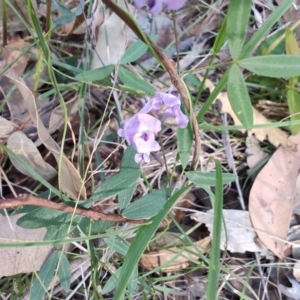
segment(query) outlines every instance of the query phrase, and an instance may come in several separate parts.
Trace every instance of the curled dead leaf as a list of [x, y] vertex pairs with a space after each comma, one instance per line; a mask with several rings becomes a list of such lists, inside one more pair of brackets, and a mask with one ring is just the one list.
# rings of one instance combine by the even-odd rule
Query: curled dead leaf
[[10, 155], [10, 159], [15, 168], [25, 175], [32, 177], [32, 174], [28, 170], [24, 168], [24, 165], [28, 166], [36, 172], [41, 176], [47, 181], [57, 175], [56, 170], [49, 164], [45, 162], [35, 145], [24, 133], [20, 131], [16, 131], [8, 138], [7, 143], [7, 147], [22, 159], [23, 164], [20, 163], [12, 157]]
[[[256, 178], [250, 192], [249, 207], [249, 211], [252, 223], [261, 241], [275, 254], [280, 258], [284, 258], [284, 247], [287, 236], [293, 210], [300, 202], [300, 179], [299, 175], [300, 163], [300, 151], [295, 152], [281, 146], [277, 149], [271, 158]], [[300, 134], [288, 138], [289, 142], [295, 145], [300, 150]]]
[[82, 180], [78, 172], [73, 165], [64, 154], [61, 157], [60, 148], [58, 145], [53, 139], [41, 121], [37, 111], [34, 95], [26, 85], [23, 79], [15, 74], [15, 73], [9, 70], [6, 75], [17, 87], [20, 91], [22, 95], [27, 106], [28, 111], [33, 122], [37, 128], [39, 137], [42, 142], [48, 150], [52, 153], [60, 167], [59, 185], [63, 192], [67, 193], [72, 199], [76, 199], [81, 198], [86, 199], [86, 191]]
[[17, 128], [17, 126], [13, 123], [0, 116], [0, 138], [4, 138]]
[[158, 267], [162, 266], [162, 272], [171, 272], [182, 269], [188, 267], [190, 261], [200, 259], [196, 252], [195, 248], [196, 246], [199, 252], [204, 253], [208, 250], [211, 242], [211, 237], [207, 237], [194, 243], [195, 247], [191, 246], [183, 247], [185, 248], [173, 247], [166, 249], [160, 250], [147, 253], [143, 254], [139, 262], [140, 266], [148, 270], [152, 270]]

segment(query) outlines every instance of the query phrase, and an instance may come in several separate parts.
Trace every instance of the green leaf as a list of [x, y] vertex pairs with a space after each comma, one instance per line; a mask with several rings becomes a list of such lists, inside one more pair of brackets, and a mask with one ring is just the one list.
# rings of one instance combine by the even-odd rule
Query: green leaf
[[123, 191], [118, 194], [118, 200], [119, 208], [121, 212], [126, 208], [128, 204], [131, 200], [134, 194], [137, 185], [136, 184], [131, 187]]
[[129, 248], [129, 246], [117, 236], [114, 238], [104, 238], [105, 243], [112, 249], [117, 252], [125, 256], [126, 256], [127, 252]]
[[165, 189], [161, 189], [159, 190], [155, 190], [151, 192], [147, 195], [137, 200], [131, 204], [123, 210], [122, 214], [125, 218], [133, 220], [146, 219], [147, 219], [157, 214], [162, 208], [165, 204], [167, 200], [168, 196], [167, 190]]
[[233, 110], [236, 115], [246, 129], [251, 129], [253, 125], [253, 111], [250, 98], [248, 92], [242, 73], [237, 65], [234, 64], [229, 71], [227, 86], [227, 90], [230, 103]]
[[240, 59], [243, 58], [247, 57], [251, 52], [268, 33], [269, 35], [269, 33], [272, 28], [288, 10], [293, 4], [295, 0], [283, 0], [279, 6], [275, 8], [271, 15], [266, 19], [262, 25], [251, 38], [248, 43], [244, 46], [241, 54], [239, 57]]
[[185, 169], [188, 163], [192, 148], [193, 136], [193, 132], [190, 125], [186, 126], [188, 127], [182, 129], [180, 128], [177, 129], [177, 146], [179, 150], [179, 155], [181, 160], [182, 168]]
[[300, 75], [300, 70], [299, 66], [300, 62], [300, 55], [269, 55], [267, 56], [260, 56], [248, 58], [243, 60], [239, 61], [239, 65], [244, 68], [259, 75], [264, 76], [275, 78], [288, 78], [298, 76]]
[[216, 164], [216, 171], [215, 175], [216, 187], [214, 209], [214, 217], [212, 235], [212, 247], [210, 253], [209, 267], [208, 284], [206, 292], [207, 296], [207, 299], [217, 299], [218, 287], [219, 283], [220, 267], [220, 252], [221, 234], [222, 220], [223, 198], [223, 186], [224, 182], [222, 182], [222, 178], [224, 174], [222, 174], [222, 168], [220, 162], [217, 160], [215, 160]]
[[19, 226], [28, 229], [33, 229], [51, 226], [51, 225], [55, 225], [57, 226], [62, 225], [68, 222], [71, 218], [71, 214], [69, 214], [59, 211], [51, 209], [45, 208], [37, 208], [18, 219], [17, 224]]
[[229, 50], [233, 59], [237, 59], [241, 53], [242, 49], [246, 36], [248, 25], [250, 15], [252, 0], [230, 0], [227, 15], [227, 26], [226, 30], [227, 34]]
[[[216, 186], [216, 182], [215, 177], [216, 179], [216, 173], [214, 172], [204, 172], [194, 171], [190, 171], [185, 173], [188, 178], [191, 182], [197, 186], [202, 186], [206, 185], [211, 186]], [[223, 178], [223, 184], [227, 184], [237, 179], [237, 176], [233, 174], [228, 173], [224, 173], [222, 174]]]
[[217, 55], [223, 46], [226, 40], [226, 36], [227, 22], [227, 17], [225, 17], [219, 30], [218, 29], [218, 33], [213, 45], [213, 52]]
[[32, 286], [30, 292], [30, 299], [34, 300], [39, 299], [43, 299], [44, 296], [47, 291], [50, 284], [54, 276], [54, 275], [57, 265], [59, 258], [58, 252], [54, 251], [51, 255], [43, 265], [37, 275], [32, 284]]
[[108, 197], [115, 195], [117, 195], [123, 191], [124, 191], [132, 187], [136, 182], [138, 178], [134, 172], [128, 172], [127, 174], [123, 172], [123, 173], [118, 174], [108, 179], [104, 182], [100, 184], [100, 186], [96, 188], [93, 194], [92, 199], [103, 200]]
[[[103, 288], [101, 292], [102, 295], [106, 294], [110, 292], [115, 288], [119, 278], [119, 276], [123, 267], [118, 268], [116, 271], [108, 280]], [[128, 279], [128, 290], [130, 294], [131, 295], [132, 295], [136, 288], [137, 284], [138, 271], [138, 267], [136, 266], [133, 271], [131, 275]]]
[[111, 74], [115, 67], [115, 65], [109, 65], [95, 69], [81, 72], [81, 73], [77, 75], [74, 79], [81, 82], [90, 82], [102, 80]]
[[70, 264], [66, 256], [63, 252], [60, 252], [60, 259], [58, 269], [58, 276], [61, 284], [65, 292], [68, 292], [70, 288], [71, 275], [71, 271]]
[[[290, 119], [293, 121], [300, 120], [300, 96], [295, 86], [297, 84], [298, 80], [298, 76], [294, 77], [290, 77], [288, 82], [287, 89], [287, 97], [290, 116]], [[300, 54], [299, 47], [296, 39], [292, 31], [288, 28], [286, 28], [285, 33], [286, 54], [298, 55]], [[299, 131], [300, 127], [299, 123], [298, 125], [292, 125], [291, 127], [291, 131], [292, 135], [296, 135]]]
[[124, 64], [133, 62], [140, 58], [140, 57], [146, 53], [148, 49], [148, 45], [147, 45], [143, 42], [140, 40], [138, 40], [130, 46], [125, 52], [122, 58], [121, 59], [121, 64]]
[[[114, 195], [117, 195], [123, 192], [129, 195], [133, 187], [136, 183], [140, 175], [140, 165], [135, 162], [134, 159], [136, 152], [132, 146], [129, 146], [125, 152], [121, 164], [121, 169], [120, 173], [108, 179], [99, 186], [95, 190], [93, 194], [92, 199], [96, 199], [100, 200]], [[125, 201], [121, 204], [125, 206]], [[121, 200], [123, 196], [125, 195], [121, 195]]]
[[151, 223], [140, 227], [133, 241], [130, 246], [127, 254], [124, 261], [121, 272], [118, 279], [116, 293], [115, 291], [113, 300], [123, 300], [126, 287], [129, 280], [129, 276], [133, 273], [142, 254], [145, 250], [151, 238], [154, 234], [162, 221], [166, 216], [172, 207], [181, 195], [191, 188], [189, 185], [174, 194], [166, 203], [163, 208], [156, 216], [152, 218]]
[[131, 72], [124, 68], [120, 66], [118, 70], [118, 75], [123, 84], [136, 90], [142, 91], [149, 94], [153, 94], [155, 92], [155, 88], [151, 85], [145, 80], [137, 76]]

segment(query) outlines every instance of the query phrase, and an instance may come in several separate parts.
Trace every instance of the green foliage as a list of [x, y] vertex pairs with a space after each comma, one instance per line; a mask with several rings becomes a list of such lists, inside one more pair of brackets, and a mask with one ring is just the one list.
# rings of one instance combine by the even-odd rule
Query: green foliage
[[125, 85], [137, 91], [141, 91], [146, 93], [148, 94], [152, 94], [155, 92], [155, 88], [151, 85], [145, 80], [140, 77], [137, 76], [123, 67], [120, 66], [118, 70], [118, 74], [119, 78], [123, 83]]
[[70, 264], [66, 256], [63, 252], [58, 252], [60, 258], [58, 266], [58, 272], [57, 272], [60, 283], [62, 286], [65, 292], [68, 292], [70, 288], [71, 274], [71, 269]]
[[183, 169], [187, 167], [191, 153], [192, 147], [193, 137], [193, 133], [192, 129], [190, 125], [187, 126], [187, 127], [183, 129], [179, 128], [177, 130], [177, 142], [179, 153], [180, 158]]
[[148, 48], [148, 47], [145, 43], [140, 40], [138, 40], [134, 43], [127, 49], [126, 50], [122, 58], [121, 59], [121, 64], [124, 64], [134, 62], [147, 52]]
[[242, 0], [244, 1], [236, 0], [231, 0], [229, 4], [227, 15], [227, 25], [226, 30], [228, 42], [230, 53], [233, 59], [237, 59], [241, 53], [244, 42], [246, 37], [248, 26], [252, 1], [250, 0]]
[[54, 276], [57, 266], [59, 259], [59, 252], [55, 251], [50, 256], [44, 264], [38, 273], [32, 284], [32, 286], [30, 292], [30, 299], [34, 300], [41, 299], [42, 299], [47, 292], [49, 286]]
[[[110, 196], [117, 195], [123, 192], [128, 192], [128, 195], [132, 195], [132, 188], [136, 183], [140, 175], [140, 166], [134, 160], [135, 151], [132, 146], [127, 148], [124, 154], [121, 165], [121, 169], [120, 173], [108, 179], [97, 187], [94, 192], [92, 198], [99, 200], [104, 199]], [[122, 201], [122, 207], [126, 205], [126, 201]], [[123, 196], [125, 195], [121, 195], [121, 200]]]
[[84, 82], [88, 82], [99, 81], [105, 78], [111, 74], [115, 67], [114, 65], [110, 65], [99, 68], [91, 70], [85, 71], [84, 71], [78, 74], [74, 79], [78, 81]]
[[230, 69], [229, 72], [227, 86], [228, 95], [230, 102], [232, 108], [238, 118], [246, 129], [251, 129], [253, 125], [253, 112], [251, 102], [245, 82], [241, 71], [238, 66], [234, 64]]
[[[197, 186], [201, 187], [206, 185], [209, 186], [216, 186], [217, 182], [216, 181], [216, 173], [214, 172], [204, 172], [194, 171], [185, 172], [187, 177], [191, 182]], [[237, 176], [233, 174], [228, 173], [224, 173], [222, 174], [223, 178], [222, 177], [223, 184], [227, 184], [237, 179]]]
[[166, 189], [163, 189], [159, 190], [155, 190], [151, 192], [147, 195], [137, 200], [125, 208], [122, 212], [122, 214], [125, 218], [134, 220], [143, 219], [147, 219], [157, 214], [162, 208], [165, 204], [167, 200], [168, 194]]

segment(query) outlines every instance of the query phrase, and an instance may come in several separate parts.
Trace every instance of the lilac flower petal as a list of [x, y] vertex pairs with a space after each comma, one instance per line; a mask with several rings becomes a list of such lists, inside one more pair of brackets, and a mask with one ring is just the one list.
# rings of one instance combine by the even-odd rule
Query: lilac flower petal
[[150, 6], [150, 11], [151, 11], [153, 15], [157, 15], [162, 11], [163, 7], [163, 5], [164, 1], [162, 0], [155, 0], [155, 5], [151, 8]]
[[169, 10], [176, 10], [181, 9], [185, 2], [185, 0], [164, 0], [165, 5], [166, 5]]
[[134, 138], [134, 144], [136, 149], [138, 153], [148, 153], [161, 150], [160, 149], [159, 143], [155, 141], [153, 133], [152, 135], [148, 135], [148, 139], [146, 140], [144, 139], [144, 135], [137, 134]]
[[147, 154], [138, 154], [140, 153], [136, 154], [134, 158], [136, 163], [141, 163], [139, 162], [144, 161], [145, 163], [149, 163], [150, 161], [150, 156]]
[[141, 109], [139, 113], [148, 113], [153, 110], [156, 112], [160, 110], [162, 103], [163, 102], [159, 99], [154, 97], [155, 98], [147, 99], [147, 101], [144, 100], [143, 102], [145, 103], [144, 107]]
[[159, 92], [158, 92], [154, 95], [158, 98], [162, 100], [167, 107], [173, 107], [177, 105], [180, 105], [180, 101], [179, 97], [177, 97], [171, 94]]
[[135, 0], [134, 5], [139, 9], [145, 6], [148, 6], [148, 2], [150, 1], [146, 0]]

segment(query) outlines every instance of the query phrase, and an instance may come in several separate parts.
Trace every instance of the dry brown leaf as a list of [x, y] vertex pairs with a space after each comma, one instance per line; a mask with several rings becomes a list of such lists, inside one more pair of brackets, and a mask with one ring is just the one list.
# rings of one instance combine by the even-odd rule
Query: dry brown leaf
[[[232, 252], [243, 253], [247, 251], [252, 252], [259, 252], [267, 255], [267, 249], [259, 245], [256, 241], [257, 236], [253, 227], [250, 220], [249, 214], [247, 211], [237, 210], [228, 210], [224, 209], [223, 214], [224, 222], [226, 226], [226, 231], [222, 223], [220, 250], [228, 250]], [[212, 209], [204, 213], [202, 212], [197, 212], [190, 217], [201, 224], [203, 223], [207, 226], [209, 231], [212, 233], [214, 216], [213, 210]]]
[[60, 171], [61, 173], [59, 177], [60, 181], [59, 184], [62, 191], [68, 194], [71, 198], [75, 200], [81, 197], [81, 198], [86, 199], [86, 191], [82, 180], [78, 172], [73, 165], [67, 158], [65, 155], [60, 156], [60, 148], [50, 135], [47, 130], [44, 126], [38, 115], [34, 96], [21, 77], [16, 76], [13, 72], [10, 71], [5, 75], [13, 81], [20, 91], [26, 103], [28, 111], [33, 122], [37, 128], [39, 137], [42, 142], [53, 155], [60, 166]]
[[[22, 159], [22, 162], [26, 165], [31, 168], [41, 176], [47, 181], [57, 175], [56, 170], [49, 164], [45, 162], [35, 145], [24, 133], [20, 131], [16, 131], [8, 138], [7, 143], [7, 147], [14, 152], [17, 156]], [[17, 170], [26, 175], [32, 178], [32, 174], [24, 168], [25, 167], [12, 157], [10, 155], [10, 160]]]
[[[5, 276], [12, 276], [21, 273], [27, 273], [39, 271], [44, 262], [50, 254], [53, 248], [52, 244], [44, 246], [18, 247], [0, 248], [0, 277]], [[32, 229], [25, 229], [16, 225], [17, 220], [23, 215], [20, 214], [9, 217], [9, 222], [6, 216], [0, 215], [0, 241], [5, 243], [24, 242], [24, 243], [29, 242], [42, 241], [46, 232], [46, 228]]]
[[[94, 50], [91, 69], [94, 69], [111, 64], [117, 64], [125, 52], [126, 48], [126, 41], [127, 39], [124, 33], [124, 23], [114, 12], [110, 16], [105, 18], [103, 23], [99, 30], [97, 39], [97, 43]], [[125, 5], [124, 0], [117, 0], [117, 4], [124, 9], [126, 9]]]
[[[284, 255], [284, 246], [290, 224], [290, 222], [294, 207], [300, 203], [299, 196], [299, 187], [300, 151], [294, 152], [279, 146], [265, 167], [261, 171], [256, 178], [250, 192], [249, 207], [249, 211], [252, 223], [261, 241], [274, 253], [282, 259]], [[300, 134], [288, 138], [289, 142], [295, 144], [300, 150]]]
[[[280, 145], [292, 151], [296, 151], [296, 145], [288, 139], [288, 134], [280, 129], [275, 127], [266, 127], [262, 128], [255, 128], [247, 132], [249, 136], [254, 134], [259, 141], [263, 141], [267, 138], [274, 146], [278, 147]], [[222, 103], [221, 113], [227, 113], [233, 118], [234, 124], [238, 126], [243, 124], [241, 123], [233, 111], [230, 104], [228, 96], [226, 92], [220, 92], [216, 98], [218, 100]], [[253, 124], [256, 125], [270, 124], [272, 123], [254, 108], [253, 108]], [[206, 87], [210, 90], [211, 94], [215, 88], [215, 87], [211, 80], [207, 79], [205, 82]], [[203, 80], [203, 76], [196, 74], [200, 80]], [[245, 132], [245, 130], [240, 130], [241, 132]]]
[[[143, 254], [139, 262], [140, 266], [148, 270], [152, 270], [160, 266], [167, 265], [160, 269], [164, 272], [171, 272], [182, 269], [188, 267], [190, 260], [198, 260], [199, 256], [195, 253], [196, 251], [193, 246], [187, 246], [183, 250], [177, 247], [172, 247], [167, 250], [160, 250]], [[207, 237], [194, 243], [198, 250], [202, 253], [206, 252], [210, 245], [211, 239], [210, 237]], [[167, 263], [172, 260], [173, 262]]]
[[0, 116], [0, 138], [3, 138], [8, 136], [11, 132], [17, 128], [17, 126], [13, 123]]

